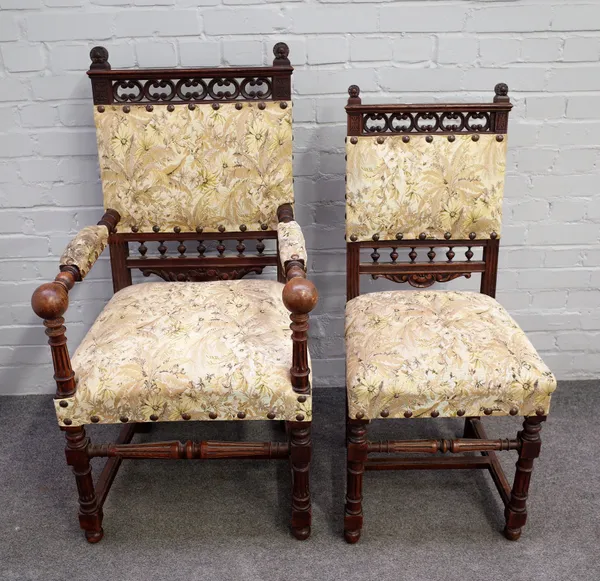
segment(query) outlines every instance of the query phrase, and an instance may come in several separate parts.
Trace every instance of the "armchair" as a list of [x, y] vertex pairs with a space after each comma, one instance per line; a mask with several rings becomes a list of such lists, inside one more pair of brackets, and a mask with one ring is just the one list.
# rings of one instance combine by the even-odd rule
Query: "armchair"
[[[180, 69], [111, 70], [106, 49], [98, 46], [91, 51], [92, 64], [88, 73], [92, 82], [105, 213], [98, 225], [82, 229], [65, 250], [56, 280], [38, 287], [32, 298], [32, 309], [43, 319], [52, 353], [56, 385], [55, 408], [60, 429], [65, 432], [67, 462], [73, 469], [79, 494], [79, 521], [89, 543], [102, 540], [103, 505], [122, 460], [141, 458], [207, 459], [289, 459], [292, 473], [292, 533], [300, 540], [310, 536], [311, 506], [309, 487], [311, 407], [310, 363], [307, 344], [308, 318], [318, 299], [317, 290], [306, 277], [306, 251], [300, 227], [293, 219], [291, 108], [291, 69], [288, 46], [278, 42], [272, 67]], [[288, 436], [286, 442], [234, 442], [204, 441], [131, 443], [136, 431], [147, 431], [154, 422], [284, 420]], [[71, 358], [67, 346], [64, 319], [73, 285], [83, 280], [107, 244], [110, 252], [114, 294]], [[92, 444], [85, 431], [86, 424], [124, 424], [116, 443]], [[277, 266], [277, 280], [240, 280], [250, 273], [259, 274], [268, 266]], [[95, 457], [109, 458], [95, 483], [90, 460]], [[132, 270], [167, 281], [132, 284]], [[277, 242], [277, 254], [266, 252], [265, 239]]]

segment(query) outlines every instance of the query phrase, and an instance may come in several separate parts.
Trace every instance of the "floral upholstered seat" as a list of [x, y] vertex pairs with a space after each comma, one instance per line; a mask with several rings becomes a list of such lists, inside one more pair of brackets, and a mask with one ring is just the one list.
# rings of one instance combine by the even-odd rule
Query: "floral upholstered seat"
[[93, 325], [72, 358], [77, 385], [75, 396], [55, 400], [60, 425], [76, 425], [99, 423], [193, 420], [274, 419], [290, 420], [300, 413], [310, 419], [311, 395], [300, 398], [292, 389], [290, 374], [292, 355], [288, 312], [282, 301], [283, 284], [268, 279], [193, 283], [146, 283], [127, 287], [115, 294]]
[[389, 291], [361, 295], [347, 302], [346, 312], [347, 386], [350, 417], [378, 418], [428, 417], [432, 415], [444, 417], [491, 415], [534, 415], [543, 409], [543, 415], [548, 414], [551, 394], [557, 388], [555, 379], [519, 326], [495, 299], [481, 293], [441, 291]]

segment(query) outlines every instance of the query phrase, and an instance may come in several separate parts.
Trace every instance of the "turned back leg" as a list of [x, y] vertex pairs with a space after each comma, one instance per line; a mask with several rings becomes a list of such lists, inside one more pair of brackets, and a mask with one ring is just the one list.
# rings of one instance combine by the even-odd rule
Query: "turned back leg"
[[67, 464], [71, 466], [76, 480], [79, 498], [79, 519], [81, 528], [85, 531], [86, 540], [91, 543], [95, 543], [101, 540], [103, 536], [102, 522], [103, 514], [96, 495], [92, 475], [92, 471], [87, 451], [89, 439], [86, 435], [84, 427], [65, 428], [66, 436], [66, 452]]
[[362, 500], [362, 493], [364, 466], [368, 454], [367, 433], [367, 427], [368, 421], [347, 419], [347, 488], [344, 523], [344, 538], [349, 543], [355, 543], [359, 540], [363, 523]]
[[540, 455], [541, 443], [540, 433], [541, 429], [541, 423], [545, 420], [545, 416], [537, 417], [526, 417], [523, 424], [523, 430], [518, 434], [521, 441], [521, 447], [516, 467], [516, 472], [509, 502], [505, 510], [506, 523], [504, 533], [509, 540], [517, 540], [520, 536], [527, 519], [527, 511], [526, 504], [534, 460]]

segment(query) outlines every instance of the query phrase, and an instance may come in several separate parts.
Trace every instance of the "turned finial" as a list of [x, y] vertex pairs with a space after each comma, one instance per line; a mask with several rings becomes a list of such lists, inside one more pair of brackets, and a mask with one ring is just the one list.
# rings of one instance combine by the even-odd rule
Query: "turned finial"
[[101, 46], [97, 46], [92, 48], [90, 52], [90, 58], [92, 62], [89, 68], [93, 70], [97, 69], [110, 70], [111, 66], [108, 61], [109, 55], [108, 51], [105, 47]]
[[497, 83], [494, 89], [495, 95], [494, 102], [509, 102], [508, 92], [509, 90], [507, 83]]
[[349, 98], [348, 100], [348, 104], [359, 104], [361, 103], [360, 94], [360, 89], [358, 85], [350, 85], [348, 89]]
[[288, 66], [291, 64], [289, 58], [289, 48], [287, 44], [283, 42], [279, 42], [274, 45], [273, 49], [273, 53], [275, 57], [273, 62], [273, 66]]

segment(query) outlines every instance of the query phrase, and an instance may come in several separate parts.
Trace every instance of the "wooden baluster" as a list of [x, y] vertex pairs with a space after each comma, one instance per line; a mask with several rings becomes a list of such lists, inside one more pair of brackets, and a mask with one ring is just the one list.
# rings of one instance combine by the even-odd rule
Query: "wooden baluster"
[[143, 241], [140, 241], [138, 251], [142, 258], [145, 258], [148, 249]]
[[344, 537], [347, 542], [353, 544], [359, 540], [363, 524], [362, 495], [363, 477], [365, 469], [365, 464], [368, 455], [367, 428], [368, 421], [364, 420], [347, 419], [347, 486], [344, 525]]
[[263, 243], [263, 239], [258, 239], [257, 242], [256, 246], [256, 250], [259, 255], [262, 255], [265, 249], [265, 244]]
[[534, 460], [539, 457], [541, 446], [541, 424], [546, 418], [542, 416], [526, 417], [523, 424], [523, 430], [518, 435], [521, 442], [521, 448], [516, 466], [516, 472], [509, 502], [505, 509], [506, 524], [504, 530], [504, 534], [508, 540], [518, 540], [527, 519], [527, 513], [526, 504]]
[[292, 533], [298, 540], [305, 540], [310, 536], [311, 526], [310, 468], [312, 448], [311, 435], [311, 422], [286, 422], [290, 436], [290, 461], [292, 473], [292, 514], [291, 523]]
[[199, 258], [203, 258], [205, 257], [206, 247], [203, 240], [199, 240], [199, 245], [198, 243], [197, 249], [199, 256]]
[[453, 261], [453, 259], [455, 256], [455, 254], [452, 246], [449, 246], [449, 249], [447, 253], [446, 251], [446, 255], [449, 263]]
[[377, 263], [380, 257], [380, 255], [377, 250], [377, 248], [373, 248], [373, 251], [370, 256], [371, 256], [373, 262], [376, 263]]
[[187, 249], [185, 245], [183, 240], [181, 241], [179, 241], [178, 250], [179, 254], [179, 258], [185, 258], [185, 254]]
[[160, 256], [160, 258], [166, 258], [167, 248], [164, 242], [165, 241], [159, 241], [158, 251]]
[[239, 257], [243, 257], [246, 247], [245, 247], [243, 239], [238, 239], [238, 244], [236, 247], [237, 252]]
[[434, 247], [430, 247], [430, 251], [427, 254], [428, 257], [431, 264], [433, 262], [436, 256], [436, 252], [434, 251]]
[[396, 263], [398, 256], [397, 247], [392, 247], [392, 252], [390, 253], [390, 257], [392, 261], [392, 263]]
[[293, 365], [290, 372], [294, 391], [301, 394], [310, 393], [310, 387], [307, 344], [309, 312], [315, 308], [318, 298], [318, 294], [312, 282], [306, 280], [302, 264], [298, 261], [288, 261], [286, 265], [288, 281], [284, 288], [282, 296], [284, 304], [290, 313], [293, 347], [292, 355], [293, 359]]
[[216, 248], [219, 254], [219, 257], [223, 257], [225, 252], [226, 248], [224, 245], [222, 240], [219, 240], [217, 245]]
[[415, 263], [416, 257], [417, 259], [417, 254], [415, 250], [415, 247], [411, 247], [411, 251], [409, 254], [409, 256], [411, 263]]

